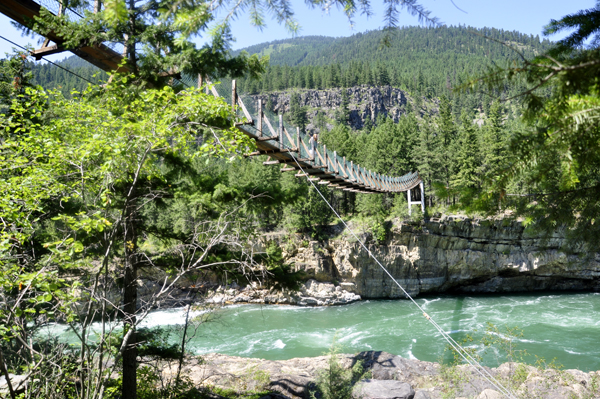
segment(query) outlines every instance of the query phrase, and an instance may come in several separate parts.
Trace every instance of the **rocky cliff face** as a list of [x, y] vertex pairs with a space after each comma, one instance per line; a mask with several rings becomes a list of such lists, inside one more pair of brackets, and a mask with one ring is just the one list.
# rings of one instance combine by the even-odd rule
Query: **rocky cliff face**
[[[536, 290], [600, 290], [600, 253], [589, 254], [581, 248], [568, 247], [566, 240], [558, 233], [545, 242], [540, 236], [531, 234], [519, 223], [508, 223], [504, 221], [479, 221], [449, 217], [442, 220], [423, 222], [419, 224], [401, 224], [393, 226], [384, 245], [377, 244], [365, 233], [361, 239], [366, 240], [368, 249], [389, 271], [396, 280], [412, 295], [447, 292], [482, 293], [527, 291]], [[403, 293], [390, 279], [354, 238], [344, 231], [340, 231], [325, 242], [305, 242], [287, 250], [285, 254], [288, 262], [294, 263], [296, 269], [304, 271], [322, 281], [338, 281], [342, 288], [366, 298], [390, 298], [403, 297]]]
[[[412, 103], [406, 92], [389, 86], [381, 87], [372, 87], [364, 85], [355, 87], [339, 89], [317, 90], [302, 89], [297, 91], [300, 101], [300, 106], [308, 107], [308, 117], [311, 122], [307, 127], [307, 131], [319, 131], [315, 117], [318, 110], [324, 112], [328, 119], [333, 120], [335, 112], [342, 104], [342, 90], [346, 92], [349, 102], [348, 106], [350, 125], [356, 129], [361, 129], [367, 119], [374, 122], [381, 115], [387, 116], [397, 122], [402, 115], [407, 112], [407, 104]], [[250, 96], [255, 101], [261, 99], [263, 104], [272, 103], [274, 113], [290, 113], [290, 99], [293, 91], [285, 91], [260, 94]], [[436, 104], [428, 104], [432, 106]]]

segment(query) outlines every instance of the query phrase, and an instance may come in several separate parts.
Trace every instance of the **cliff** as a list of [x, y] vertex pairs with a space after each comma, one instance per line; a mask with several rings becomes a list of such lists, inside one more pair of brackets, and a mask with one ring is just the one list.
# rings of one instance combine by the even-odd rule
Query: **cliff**
[[[367, 120], [374, 122], [381, 115], [392, 118], [396, 123], [407, 110], [409, 102], [412, 107], [413, 101], [404, 90], [388, 86], [375, 87], [362, 85], [356, 87], [321, 90], [301, 89], [260, 94], [249, 96], [255, 101], [261, 99], [264, 104], [272, 103], [272, 112], [285, 114], [290, 112], [290, 100], [292, 93], [298, 93], [300, 107], [307, 107], [307, 115], [310, 122], [306, 130], [310, 132], [319, 130], [316, 115], [318, 111], [324, 112], [326, 119], [335, 120], [335, 112], [342, 104], [342, 91], [346, 92], [348, 99], [349, 125], [356, 129], [361, 129]], [[437, 113], [435, 102], [423, 102], [422, 112], [431, 113]], [[326, 121], [327, 128], [331, 129], [332, 125]]]
[[[441, 220], [434, 220], [417, 223], [401, 223], [392, 226], [385, 243], [380, 245], [373, 240], [368, 233], [363, 233], [360, 239], [366, 241], [368, 248], [411, 295], [434, 293], [492, 293], [540, 290], [600, 290], [600, 254], [587, 252], [581, 247], [571, 247], [559, 232], [546, 240], [524, 228], [520, 222], [479, 220], [448, 217]], [[318, 280], [339, 282], [342, 289], [358, 294], [364, 298], [395, 298], [404, 296], [400, 290], [352, 236], [341, 228], [336, 228], [326, 241], [296, 241], [294, 245], [286, 245], [284, 255], [289, 263], [293, 263], [296, 270], [302, 270]], [[264, 239], [279, 239], [275, 234]]]

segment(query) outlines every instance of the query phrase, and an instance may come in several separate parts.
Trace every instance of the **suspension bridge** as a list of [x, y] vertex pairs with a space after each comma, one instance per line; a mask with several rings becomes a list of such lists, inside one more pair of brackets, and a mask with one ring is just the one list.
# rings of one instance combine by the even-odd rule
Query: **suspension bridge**
[[[366, 193], [394, 193], [407, 192], [409, 214], [413, 205], [420, 205], [422, 213], [426, 209], [423, 182], [417, 171], [397, 177], [388, 176], [368, 170], [338, 154], [320, 143], [310, 140], [310, 136], [297, 127], [293, 127], [284, 121], [283, 116], [270, 114], [264, 107], [260, 100], [238, 94], [235, 81], [231, 81], [231, 87], [227, 87], [229, 83], [212, 84], [200, 76], [196, 80], [176, 73], [169, 74], [186, 84], [203, 87], [217, 97], [223, 97], [231, 106], [236, 116], [235, 127], [256, 142], [256, 150], [246, 156], [267, 155], [267, 160], [262, 164], [280, 167], [280, 172], [294, 172], [296, 177], [307, 177], [310, 181], [333, 188], [351, 192]], [[45, 34], [45, 40], [41, 48], [30, 51], [31, 55], [39, 60], [48, 55], [69, 51], [106, 72], [130, 72], [127, 64], [122, 62], [123, 56], [112, 47], [104, 44], [88, 45], [67, 49], [64, 45], [64, 39], [53, 32]], [[56, 15], [65, 15], [74, 21], [82, 17], [81, 13], [70, 8], [65, 8], [59, 0], [0, 0], [0, 12], [22, 25], [29, 26], [43, 8]], [[274, 118], [278, 123], [271, 123]]]

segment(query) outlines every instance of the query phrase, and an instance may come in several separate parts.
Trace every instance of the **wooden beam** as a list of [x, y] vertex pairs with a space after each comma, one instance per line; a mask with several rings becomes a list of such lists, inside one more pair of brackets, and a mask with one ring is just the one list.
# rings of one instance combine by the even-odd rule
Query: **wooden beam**
[[272, 126], [269, 120], [265, 115], [264, 117], [264, 121], [266, 124], [268, 128], [271, 133], [272, 136], [277, 136], [277, 134], [275, 130]]
[[315, 146], [315, 154], [319, 157], [315, 157], [315, 159], [320, 159], [322, 163], [326, 165], [326, 161], [325, 159], [318, 150], [318, 147]]
[[213, 84], [211, 82], [207, 82], [209, 83], [210, 92], [211, 91], [214, 97], [220, 97], [220, 96]]
[[291, 151], [287, 149], [280, 150], [278, 149], [273, 149], [275, 150], [263, 150], [255, 151], [251, 153], [247, 154], [244, 154], [245, 157], [255, 156], [262, 155], [274, 154], [281, 153], [286, 153]]
[[297, 173], [296, 175], [295, 173], [295, 177], [302, 177], [309, 176], [309, 174], [305, 173]]
[[232, 112], [235, 116], [236, 112], [237, 95], [236, 86], [236, 80], [232, 80], [232, 95], [231, 102]]
[[[268, 163], [271, 164], [295, 164], [296, 162], [292, 159], [281, 159], [277, 160], [274, 160]], [[266, 164], [264, 161], [263, 164]]]
[[254, 121], [251, 115], [246, 108], [245, 105], [239, 96], [237, 96], [237, 103], [240, 107], [241, 108], [244, 115], [248, 121], [247, 124], [249, 124], [254, 125]]
[[61, 46], [57, 45], [52, 45], [54, 46], [43, 46], [42, 48], [34, 50], [31, 53], [34, 58], [38, 61], [42, 59], [42, 57], [49, 55], [56, 54], [63, 52], [68, 50]]
[[[295, 143], [293, 139], [286, 129], [283, 126], [283, 131], [285, 135], [288, 139], [292, 146], [294, 146]], [[299, 149], [296, 145], [296, 147], [292, 149], [297, 152], [299, 151]]]
[[263, 111], [262, 100], [260, 99], [258, 99], [258, 118], [257, 123], [258, 137], [262, 137], [263, 120], [264, 114], [263, 116]]
[[281, 114], [279, 114], [279, 127], [278, 131], [279, 139], [279, 148], [282, 149], [284, 148], [284, 144], [283, 127], [283, 115]]
[[[116, 70], [120, 72], [131, 72], [130, 66], [126, 65], [118, 68], [123, 58], [120, 54], [102, 44], [91, 46], [83, 46], [69, 50], [80, 57], [101, 69], [108, 72]], [[2, 0], [0, 3], [0, 13], [2, 13], [21, 25], [28, 26], [36, 17], [40, 15], [41, 5], [31, 0]], [[46, 38], [57, 44], [59, 46], [63, 44], [64, 38], [52, 31], [45, 34]]]
[[259, 142], [264, 142], [272, 140], [279, 140], [279, 136], [277, 135], [270, 137], [268, 136], [256, 138], [256, 141]]
[[178, 79], [181, 79], [181, 73], [175, 69], [171, 69], [171, 70], [158, 73], [158, 76], [163, 77], [170, 77]]
[[280, 169], [280, 172], [294, 171], [298, 169], [295, 168], [284, 168]]
[[301, 143], [304, 148], [309, 156], [310, 157], [305, 159], [309, 160], [313, 160], [312, 159], [310, 156], [310, 152], [307, 147], [303, 140], [301, 140]]

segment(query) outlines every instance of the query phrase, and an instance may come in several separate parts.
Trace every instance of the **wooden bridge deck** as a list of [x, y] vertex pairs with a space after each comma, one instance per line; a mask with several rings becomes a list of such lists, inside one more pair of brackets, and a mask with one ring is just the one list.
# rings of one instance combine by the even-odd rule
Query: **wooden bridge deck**
[[[306, 176], [313, 181], [346, 191], [370, 193], [385, 192], [400, 192], [407, 191], [409, 205], [419, 203], [424, 211], [424, 197], [422, 180], [417, 172], [406, 174], [400, 177], [391, 177], [372, 172], [338, 155], [319, 143], [315, 145], [314, 151], [310, 151], [309, 137], [297, 128], [291, 132], [286, 128], [280, 115], [276, 130], [265, 115], [259, 101], [256, 118], [252, 116], [235, 90], [235, 81], [233, 81], [232, 101], [234, 110], [240, 115], [240, 122], [235, 124], [239, 130], [256, 141], [257, 150], [248, 156], [269, 155], [268, 160], [262, 163], [280, 167], [282, 172], [293, 171], [299, 177]], [[122, 56], [103, 44], [94, 46], [84, 46], [70, 51], [103, 70], [110, 72], [115, 71], [122, 61]], [[31, 0], [0, 0], [0, 12], [17, 22], [24, 25], [40, 14], [41, 5]], [[51, 31], [43, 47], [32, 52], [32, 56], [39, 58], [45, 55], [66, 51], [62, 46], [63, 40]], [[420, 201], [411, 201], [411, 189], [420, 186]], [[210, 88], [215, 96], [220, 96], [212, 84]], [[129, 70], [125, 66], [118, 71], [125, 72]], [[55, 45], [50, 47], [48, 40], [54, 41]]]

